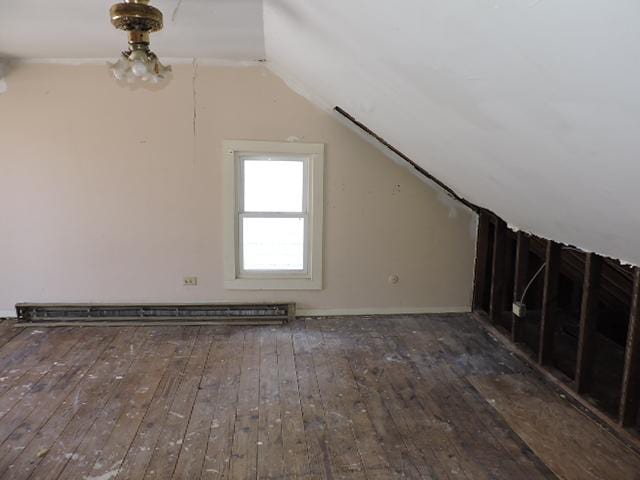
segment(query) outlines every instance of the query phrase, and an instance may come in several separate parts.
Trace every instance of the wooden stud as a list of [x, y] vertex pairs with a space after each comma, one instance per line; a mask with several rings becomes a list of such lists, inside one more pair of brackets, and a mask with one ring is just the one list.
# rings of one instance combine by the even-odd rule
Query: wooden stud
[[476, 256], [474, 280], [473, 307], [473, 311], [483, 310], [483, 301], [487, 286], [485, 280], [486, 276], [489, 244], [489, 215], [483, 212], [479, 216], [477, 233]]
[[575, 386], [578, 393], [584, 393], [590, 390], [591, 386], [595, 353], [595, 339], [597, 316], [598, 297], [599, 293], [601, 268], [602, 268], [602, 258], [596, 254], [592, 253], [587, 253], [585, 259], [585, 265], [582, 296], [580, 316], [580, 324], [578, 350], [576, 363]]
[[[504, 267], [505, 275], [505, 287], [503, 293], [503, 310], [509, 313], [512, 309], [512, 305], [513, 299], [511, 298], [513, 291], [513, 283], [510, 287], [509, 279], [510, 275], [513, 275], [515, 270], [515, 256], [517, 247], [517, 243], [514, 237], [512, 242], [512, 239], [510, 235], [511, 232], [507, 231], [507, 235], [504, 255], [505, 257]], [[509, 332], [511, 328], [511, 322], [507, 320]], [[509, 292], [509, 285], [511, 290]], [[513, 282], [513, 277], [511, 279]]]
[[505, 276], [505, 255], [507, 236], [507, 228], [506, 224], [503, 220], [496, 218], [494, 234], [492, 273], [492, 278], [490, 304], [490, 319], [493, 324], [497, 323], [503, 312]]
[[[529, 237], [525, 232], [519, 231], [517, 234], [517, 241], [515, 265], [514, 288], [514, 302], [521, 302], [527, 282], [529, 254]], [[523, 319], [513, 315], [512, 318], [512, 327], [511, 331], [512, 341], [517, 343], [523, 341]]]
[[555, 330], [555, 313], [557, 305], [559, 272], [561, 253], [561, 246], [553, 241], [548, 240], [546, 249], [545, 260], [546, 265], [545, 270], [543, 293], [542, 313], [540, 324], [540, 339], [538, 357], [539, 364], [548, 364], [552, 361]]
[[619, 420], [622, 426], [632, 426], [637, 419], [639, 411], [640, 401], [640, 267], [634, 267], [634, 278], [631, 307], [625, 352], [625, 362], [622, 387], [621, 399], [619, 413]]

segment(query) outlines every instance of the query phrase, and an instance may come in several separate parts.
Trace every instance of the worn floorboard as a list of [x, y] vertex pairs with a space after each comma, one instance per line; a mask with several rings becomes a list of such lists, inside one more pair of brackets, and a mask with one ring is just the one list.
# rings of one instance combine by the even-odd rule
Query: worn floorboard
[[559, 478], [580, 480], [585, 479], [621, 479], [640, 478], [640, 459], [629, 451], [607, 432], [591, 421], [586, 421], [582, 412], [569, 406], [567, 402], [551, 391], [541, 381], [522, 374], [512, 374], [500, 376], [489, 376], [485, 375], [473, 377], [469, 380], [489, 403], [503, 416], [514, 431], [531, 447], [533, 451]]
[[0, 479], [280, 479], [284, 480], [489, 479], [640, 479], [640, 456], [587, 416], [490, 337], [469, 315], [417, 315], [318, 319], [301, 319], [284, 326], [243, 327], [213, 326], [183, 327], [86, 327], [51, 329], [13, 329], [10, 324], [0, 324]]

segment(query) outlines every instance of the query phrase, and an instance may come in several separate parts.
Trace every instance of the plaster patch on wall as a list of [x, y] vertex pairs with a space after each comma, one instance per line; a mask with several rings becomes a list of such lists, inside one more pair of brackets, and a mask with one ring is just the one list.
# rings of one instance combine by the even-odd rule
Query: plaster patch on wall
[[437, 196], [437, 200], [442, 204], [448, 208], [449, 212], [448, 217], [451, 219], [457, 218], [458, 214], [458, 210], [459, 202], [444, 191], [440, 191]]
[[8, 90], [8, 86], [5, 77], [7, 73], [8, 67], [7, 69], [7, 64], [4, 62], [0, 61], [0, 94], [4, 93]]
[[473, 241], [474, 244], [476, 244], [477, 238], [479, 220], [479, 216], [475, 213], [472, 217], [469, 227], [470, 229], [469, 231], [470, 237]]

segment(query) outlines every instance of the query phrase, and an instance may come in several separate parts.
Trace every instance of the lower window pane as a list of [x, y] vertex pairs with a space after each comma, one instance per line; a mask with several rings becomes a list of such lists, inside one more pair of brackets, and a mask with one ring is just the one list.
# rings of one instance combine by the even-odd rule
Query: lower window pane
[[250, 218], [244, 217], [242, 221], [243, 231], [243, 270], [304, 270], [304, 218]]

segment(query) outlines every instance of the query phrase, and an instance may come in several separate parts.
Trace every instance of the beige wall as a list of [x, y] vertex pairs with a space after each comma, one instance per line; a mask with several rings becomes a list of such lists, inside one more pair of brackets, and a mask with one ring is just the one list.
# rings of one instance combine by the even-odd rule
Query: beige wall
[[[264, 68], [227, 68], [199, 67], [195, 76], [191, 65], [176, 66], [174, 80], [160, 91], [134, 90], [116, 85], [103, 66], [18, 65], [7, 78], [8, 90], [0, 99], [0, 311], [10, 310], [18, 301], [180, 301], [293, 300], [303, 309], [370, 311], [432, 311], [468, 308], [472, 280], [474, 215], [463, 209], [452, 209], [438, 201], [438, 194], [325, 112], [319, 111]], [[284, 140], [291, 137], [326, 144], [324, 287], [323, 291], [228, 291], [223, 289], [222, 206], [222, 139]], [[199, 276], [198, 287], [183, 287], [183, 276]], [[386, 279], [396, 273], [400, 283], [391, 286]]]

